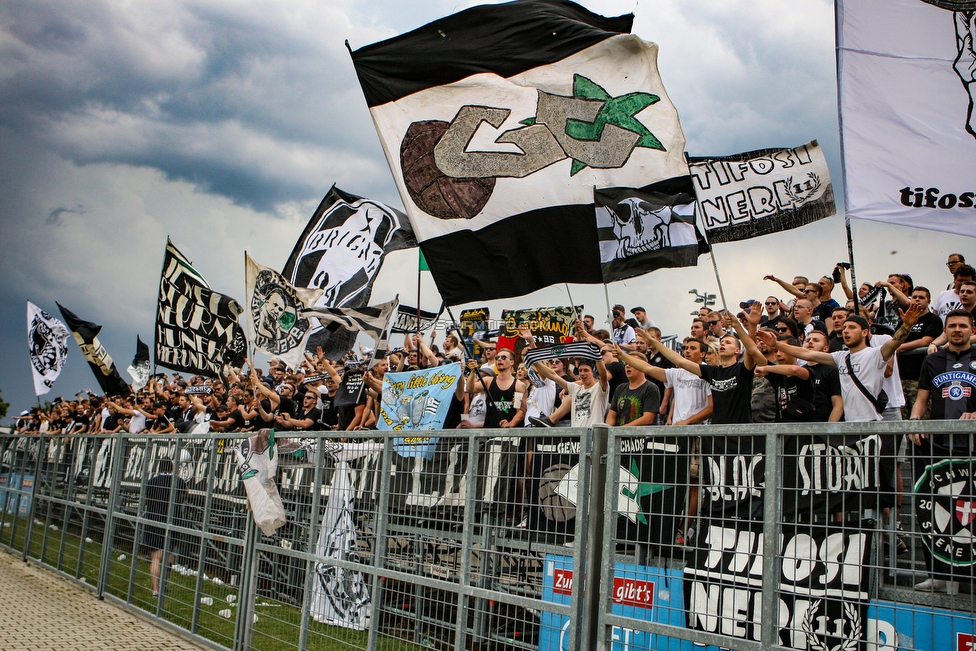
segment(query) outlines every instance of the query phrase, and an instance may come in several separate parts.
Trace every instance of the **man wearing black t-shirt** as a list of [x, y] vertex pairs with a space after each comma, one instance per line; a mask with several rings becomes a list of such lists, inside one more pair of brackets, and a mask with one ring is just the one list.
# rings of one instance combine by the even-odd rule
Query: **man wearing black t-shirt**
[[[918, 387], [918, 381], [923, 362], [927, 354], [927, 346], [942, 334], [943, 324], [939, 316], [930, 311], [931, 294], [927, 288], [919, 286], [914, 289], [911, 296], [912, 302], [919, 305], [924, 309], [924, 313], [912, 328], [905, 342], [897, 349], [899, 373], [905, 397], [905, 404], [902, 408], [902, 418], [908, 420], [912, 407], [916, 400]], [[930, 410], [926, 409], [925, 418], [929, 416]]]
[[[965, 528], [951, 538], [953, 519], [948, 513], [949, 524], [940, 524], [932, 502], [941, 502], [940, 507], [950, 513], [955, 512], [957, 521], [970, 514], [971, 502], [956, 490], [952, 482], [957, 478], [965, 480], [960, 485], [972, 481], [968, 476], [969, 463], [945, 467], [940, 473], [932, 470], [932, 466], [948, 458], [968, 459], [976, 452], [972, 447], [970, 433], [933, 435], [930, 441], [928, 434], [917, 433], [910, 436], [916, 447], [913, 456], [915, 476], [929, 478], [916, 489], [917, 504], [928, 500], [928, 512], [920, 521], [927, 535], [934, 537], [923, 548], [932, 577], [914, 586], [917, 591], [958, 594], [959, 582], [945, 572], [952, 569], [947, 562], [934, 562], [930, 548], [939, 541], [950, 544], [964, 533], [970, 535]], [[976, 421], [976, 349], [970, 340], [974, 333], [973, 315], [963, 310], [952, 310], [946, 314], [944, 328], [948, 345], [926, 357], [921, 368], [916, 399], [909, 420], [920, 420], [930, 402], [931, 418], [937, 420], [961, 420]], [[971, 543], [962, 543], [961, 549], [968, 549]]]
[[[793, 337], [786, 335], [775, 336], [768, 331], [761, 331], [756, 334], [770, 350], [774, 350], [776, 364], [766, 364], [756, 368], [755, 374], [759, 377], [767, 377], [773, 387], [775, 398], [776, 422], [802, 422], [815, 420], [814, 401], [815, 388], [810, 369], [796, 364], [796, 358], [781, 350], [775, 348], [777, 341], [782, 341], [793, 346], [798, 346], [799, 342]], [[811, 333], [823, 337], [822, 333]]]
[[739, 361], [740, 349], [739, 340], [728, 334], [719, 341], [720, 366], [704, 366], [692, 363], [658, 342], [652, 340], [651, 345], [679, 368], [682, 368], [706, 380], [712, 389], [714, 408], [711, 423], [716, 424], [739, 423], [751, 423], [751, 399], [753, 371], [758, 360], [765, 365], [765, 359], [755, 342], [742, 327], [738, 320], [726, 313], [725, 318], [726, 324], [734, 329], [746, 346], [746, 355]]
[[321, 417], [321, 411], [316, 407], [318, 399], [314, 393], [308, 392], [302, 397], [302, 405], [294, 416], [286, 412], [279, 414], [276, 418], [276, 422], [280, 428], [286, 430], [303, 431], [314, 430]]

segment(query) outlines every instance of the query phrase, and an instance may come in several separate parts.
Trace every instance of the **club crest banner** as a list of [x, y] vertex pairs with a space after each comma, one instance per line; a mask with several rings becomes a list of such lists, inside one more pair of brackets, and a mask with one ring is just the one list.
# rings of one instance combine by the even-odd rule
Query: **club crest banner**
[[69, 336], [68, 329], [61, 321], [45, 312], [28, 300], [27, 307], [28, 347], [36, 396], [47, 394], [57, 379], [66, 361], [67, 351], [66, 341]]
[[318, 289], [314, 290], [297, 288], [287, 281], [281, 274], [256, 262], [245, 252], [246, 274], [246, 288], [248, 295], [248, 317], [252, 322], [253, 344], [258, 350], [280, 358], [291, 368], [297, 368], [301, 363], [307, 339], [312, 330], [313, 325], [303, 312], [307, 307], [315, 304], [324, 291]]

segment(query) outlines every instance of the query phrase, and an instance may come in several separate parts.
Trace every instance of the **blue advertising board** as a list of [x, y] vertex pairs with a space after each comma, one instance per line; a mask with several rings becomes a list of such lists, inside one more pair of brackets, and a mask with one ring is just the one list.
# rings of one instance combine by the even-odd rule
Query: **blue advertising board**
[[[612, 612], [617, 615], [684, 628], [685, 624], [684, 598], [682, 591], [682, 574], [681, 570], [621, 563], [615, 563]], [[573, 582], [573, 558], [548, 554], [545, 559], [542, 596], [544, 601], [568, 605], [571, 601]], [[679, 651], [682, 647], [682, 641], [645, 632], [614, 626], [612, 633], [612, 651]], [[539, 651], [568, 651], [569, 617], [543, 611], [540, 616]], [[687, 649], [692, 645], [685, 643]]]

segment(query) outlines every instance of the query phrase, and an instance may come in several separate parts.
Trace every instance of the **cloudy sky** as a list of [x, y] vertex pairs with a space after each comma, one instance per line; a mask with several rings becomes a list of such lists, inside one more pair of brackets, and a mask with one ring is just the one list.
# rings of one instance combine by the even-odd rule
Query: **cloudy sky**
[[[390, 37], [476, 3], [465, 0], [317, 0], [154, 0], [150, 2], [7, 0], [0, 5], [0, 353], [2, 396], [18, 411], [35, 402], [26, 346], [25, 301], [56, 314], [55, 300], [104, 327], [101, 340], [123, 371], [134, 354], [136, 334], [150, 342], [165, 237], [169, 236], [216, 289], [243, 299], [243, 251], [266, 265], [280, 268], [318, 202], [333, 183], [348, 191], [401, 206], [343, 41], [355, 48]], [[836, 103], [833, 3], [828, 0], [584, 0], [583, 5], [605, 15], [635, 12], [635, 33], [660, 45], [660, 72], [681, 118], [691, 155], [728, 154], [765, 147], [795, 146], [817, 138], [827, 153], [837, 194], [842, 195]], [[822, 276], [847, 255], [843, 218], [837, 216], [799, 230], [717, 248], [715, 254], [730, 303], [772, 291], [763, 274]], [[948, 283], [944, 257], [957, 246], [972, 248], [972, 240], [865, 222], [854, 223], [859, 279], [877, 280], [889, 272], [912, 272], [918, 282], [938, 289]], [[664, 271], [610, 286], [611, 301], [644, 306], [666, 333], [685, 333], [693, 305], [688, 289], [717, 290], [710, 259], [704, 256], [698, 268]], [[406, 302], [414, 302], [416, 251], [390, 256], [372, 295], [379, 302], [400, 293]], [[71, 341], [67, 366], [49, 398], [97, 386], [77, 347]], [[491, 305], [493, 309], [567, 304], [566, 290], [555, 288]], [[605, 312], [602, 287], [572, 287], [573, 298], [595, 314]], [[439, 301], [431, 283], [424, 283], [424, 307], [434, 307]]]

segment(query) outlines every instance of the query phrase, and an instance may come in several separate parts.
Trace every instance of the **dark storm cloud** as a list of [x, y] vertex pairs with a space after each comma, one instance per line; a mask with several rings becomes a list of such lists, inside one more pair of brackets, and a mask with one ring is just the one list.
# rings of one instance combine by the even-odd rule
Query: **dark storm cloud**
[[[190, 181], [202, 191], [224, 195], [236, 203], [269, 212], [281, 201], [312, 200], [347, 167], [368, 166], [383, 159], [342, 40], [351, 27], [339, 9], [255, 3], [246, 5], [197, 2], [145, 3], [124, 7], [98, 0], [81, 3], [14, 0], [0, 4], [0, 62], [0, 126], [32, 139], [79, 164], [106, 162], [146, 166], [161, 170], [168, 179]], [[335, 169], [296, 168], [281, 159], [295, 155], [335, 164]], [[226, 139], [200, 138], [200, 131], [222, 129]], [[246, 149], [252, 141], [275, 142], [275, 147]]]

